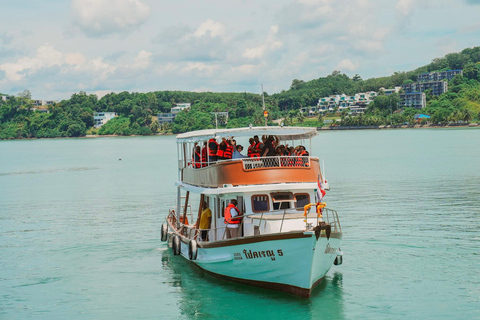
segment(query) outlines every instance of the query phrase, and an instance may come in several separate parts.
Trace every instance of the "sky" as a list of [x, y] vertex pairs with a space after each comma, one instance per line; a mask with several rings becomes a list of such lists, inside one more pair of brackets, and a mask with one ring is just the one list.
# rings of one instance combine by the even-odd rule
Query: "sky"
[[288, 89], [294, 79], [307, 81], [327, 76], [337, 69], [351, 77], [358, 73], [363, 79], [386, 76], [398, 71], [408, 71], [430, 63], [433, 59], [474, 46], [480, 46], [480, 0], [242, 0], [41, 0], [2, 0], [0, 27], [0, 93], [12, 95], [29, 89], [33, 99], [54, 100], [69, 99], [73, 93], [81, 91], [102, 96], [110, 92], [145, 92], [169, 90], [261, 93], [261, 84], [269, 95]]

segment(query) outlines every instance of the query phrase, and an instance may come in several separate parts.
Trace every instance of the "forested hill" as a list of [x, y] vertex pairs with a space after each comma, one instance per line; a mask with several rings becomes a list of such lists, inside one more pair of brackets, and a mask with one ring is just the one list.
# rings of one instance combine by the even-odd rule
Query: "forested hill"
[[[249, 93], [226, 93], [171, 91], [159, 91], [147, 93], [111, 93], [99, 99], [94, 95], [81, 92], [67, 99], [48, 107], [49, 114], [34, 109], [30, 94], [27, 89], [15, 97], [0, 100], [0, 139], [59, 137], [83, 136], [87, 134], [114, 134], [125, 135], [140, 134], [145, 135], [167, 130], [175, 133], [215, 127], [215, 112], [228, 111], [228, 121], [220, 117], [219, 125], [229, 127], [260, 125], [264, 123], [261, 94]], [[457, 69], [463, 69], [463, 76], [457, 76], [448, 83], [449, 91], [437, 97], [427, 93], [427, 107], [421, 112], [431, 115], [434, 122], [470, 121], [479, 119], [480, 105], [480, 47], [474, 47], [433, 60], [430, 64], [407, 72], [396, 72], [390, 76], [363, 80], [359, 74], [351, 78], [339, 71], [334, 71], [331, 75], [309, 81], [294, 79], [290, 88], [279, 93], [269, 95], [265, 92], [265, 101], [270, 125], [274, 120], [281, 119], [287, 124], [321, 126], [325, 116], [342, 118], [342, 124], [349, 125], [402, 123], [406, 121], [413, 121], [413, 114], [417, 111], [407, 108], [401, 113], [393, 113], [398, 107], [398, 95], [377, 97], [369, 106], [364, 115], [353, 117], [344, 112], [318, 116], [312, 121], [308, 121], [299, 111], [302, 107], [316, 106], [319, 98], [331, 95], [344, 93], [348, 95], [368, 91], [378, 91], [380, 87], [389, 88], [416, 81], [419, 74], [427, 72]], [[173, 124], [159, 124], [156, 120], [156, 114], [169, 112], [177, 103], [192, 103], [192, 108], [179, 113]], [[110, 111], [117, 112], [119, 116], [98, 129], [93, 129], [93, 113], [100, 111]]]

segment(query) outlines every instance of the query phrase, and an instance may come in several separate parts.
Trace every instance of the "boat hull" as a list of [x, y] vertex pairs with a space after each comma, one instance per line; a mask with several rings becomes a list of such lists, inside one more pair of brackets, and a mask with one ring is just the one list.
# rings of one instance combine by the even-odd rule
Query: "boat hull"
[[195, 260], [189, 260], [189, 239], [182, 237], [181, 255], [212, 275], [233, 281], [276, 290], [307, 298], [311, 295], [313, 288], [319, 284], [333, 264], [338, 253], [341, 239], [341, 233], [332, 233], [328, 239], [324, 233], [317, 239], [314, 232], [298, 232], [292, 232], [249, 237], [206, 243], [198, 242], [197, 256]]

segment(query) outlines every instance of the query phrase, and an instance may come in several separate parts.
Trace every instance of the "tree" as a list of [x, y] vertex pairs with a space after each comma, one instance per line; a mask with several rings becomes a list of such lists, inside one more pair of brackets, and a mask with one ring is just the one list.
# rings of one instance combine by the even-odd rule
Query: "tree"
[[30, 90], [26, 89], [21, 92], [17, 94], [17, 97], [28, 100], [31, 100], [31, 94]]

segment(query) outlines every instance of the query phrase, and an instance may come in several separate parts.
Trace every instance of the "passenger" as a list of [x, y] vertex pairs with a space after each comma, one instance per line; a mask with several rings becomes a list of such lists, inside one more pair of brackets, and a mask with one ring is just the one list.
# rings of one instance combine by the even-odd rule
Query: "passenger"
[[288, 152], [289, 156], [294, 156], [295, 154], [295, 150], [293, 146], [292, 146], [288, 148]]
[[217, 153], [219, 145], [214, 138], [210, 138], [208, 142], [208, 161], [209, 163], [214, 162], [216, 162], [218, 158], [217, 155]]
[[279, 145], [277, 148], [276, 146], [275, 152], [276, 156], [282, 156], [284, 155], [281, 147]]
[[207, 165], [207, 141], [204, 141], [202, 150], [201, 151], [201, 159], [202, 163], [201, 165], [202, 167], [206, 167]]
[[226, 148], [224, 152], [224, 158], [227, 159], [232, 159], [233, 154], [234, 150], [234, 144], [236, 143], [235, 140], [230, 139], [226, 141]]
[[198, 143], [195, 143], [194, 153], [193, 160], [193, 164], [194, 168], [201, 168], [201, 151], [200, 146], [196, 145]]
[[262, 156], [261, 155], [261, 152], [263, 148], [263, 143], [259, 141], [259, 139], [258, 135], [255, 135], [254, 137], [256, 153], [258, 153], [258, 157]]
[[226, 138], [222, 138], [222, 142], [220, 143], [218, 148], [217, 155], [218, 160], [225, 160], [225, 151], [227, 147]]
[[307, 152], [304, 146], [300, 146], [299, 151], [299, 155], [302, 156], [309, 156], [308, 150]]
[[232, 159], [238, 159], [245, 158], [245, 156], [240, 153], [243, 151], [243, 146], [239, 145], [237, 147], [236, 145], [236, 150], [234, 152], [232, 156]]
[[203, 208], [200, 219], [197, 226], [200, 231], [200, 239], [203, 241], [208, 241], [208, 230], [209, 230], [211, 226], [212, 214], [211, 210], [207, 207], [207, 203], [203, 200], [202, 207]]
[[231, 199], [230, 204], [225, 208], [224, 215], [226, 227], [226, 235], [227, 239], [234, 238], [238, 237], [238, 233], [240, 222], [241, 224], [242, 217], [240, 211], [237, 207], [238, 203], [236, 199]]
[[275, 150], [273, 144], [273, 136], [268, 137], [264, 136], [262, 138], [263, 143], [263, 147], [261, 155], [262, 157], [269, 156], [275, 156]]
[[257, 152], [256, 148], [256, 144], [254, 139], [252, 138], [249, 139], [249, 144], [250, 144], [248, 148], [247, 155], [250, 158], [257, 158], [261, 155]]

